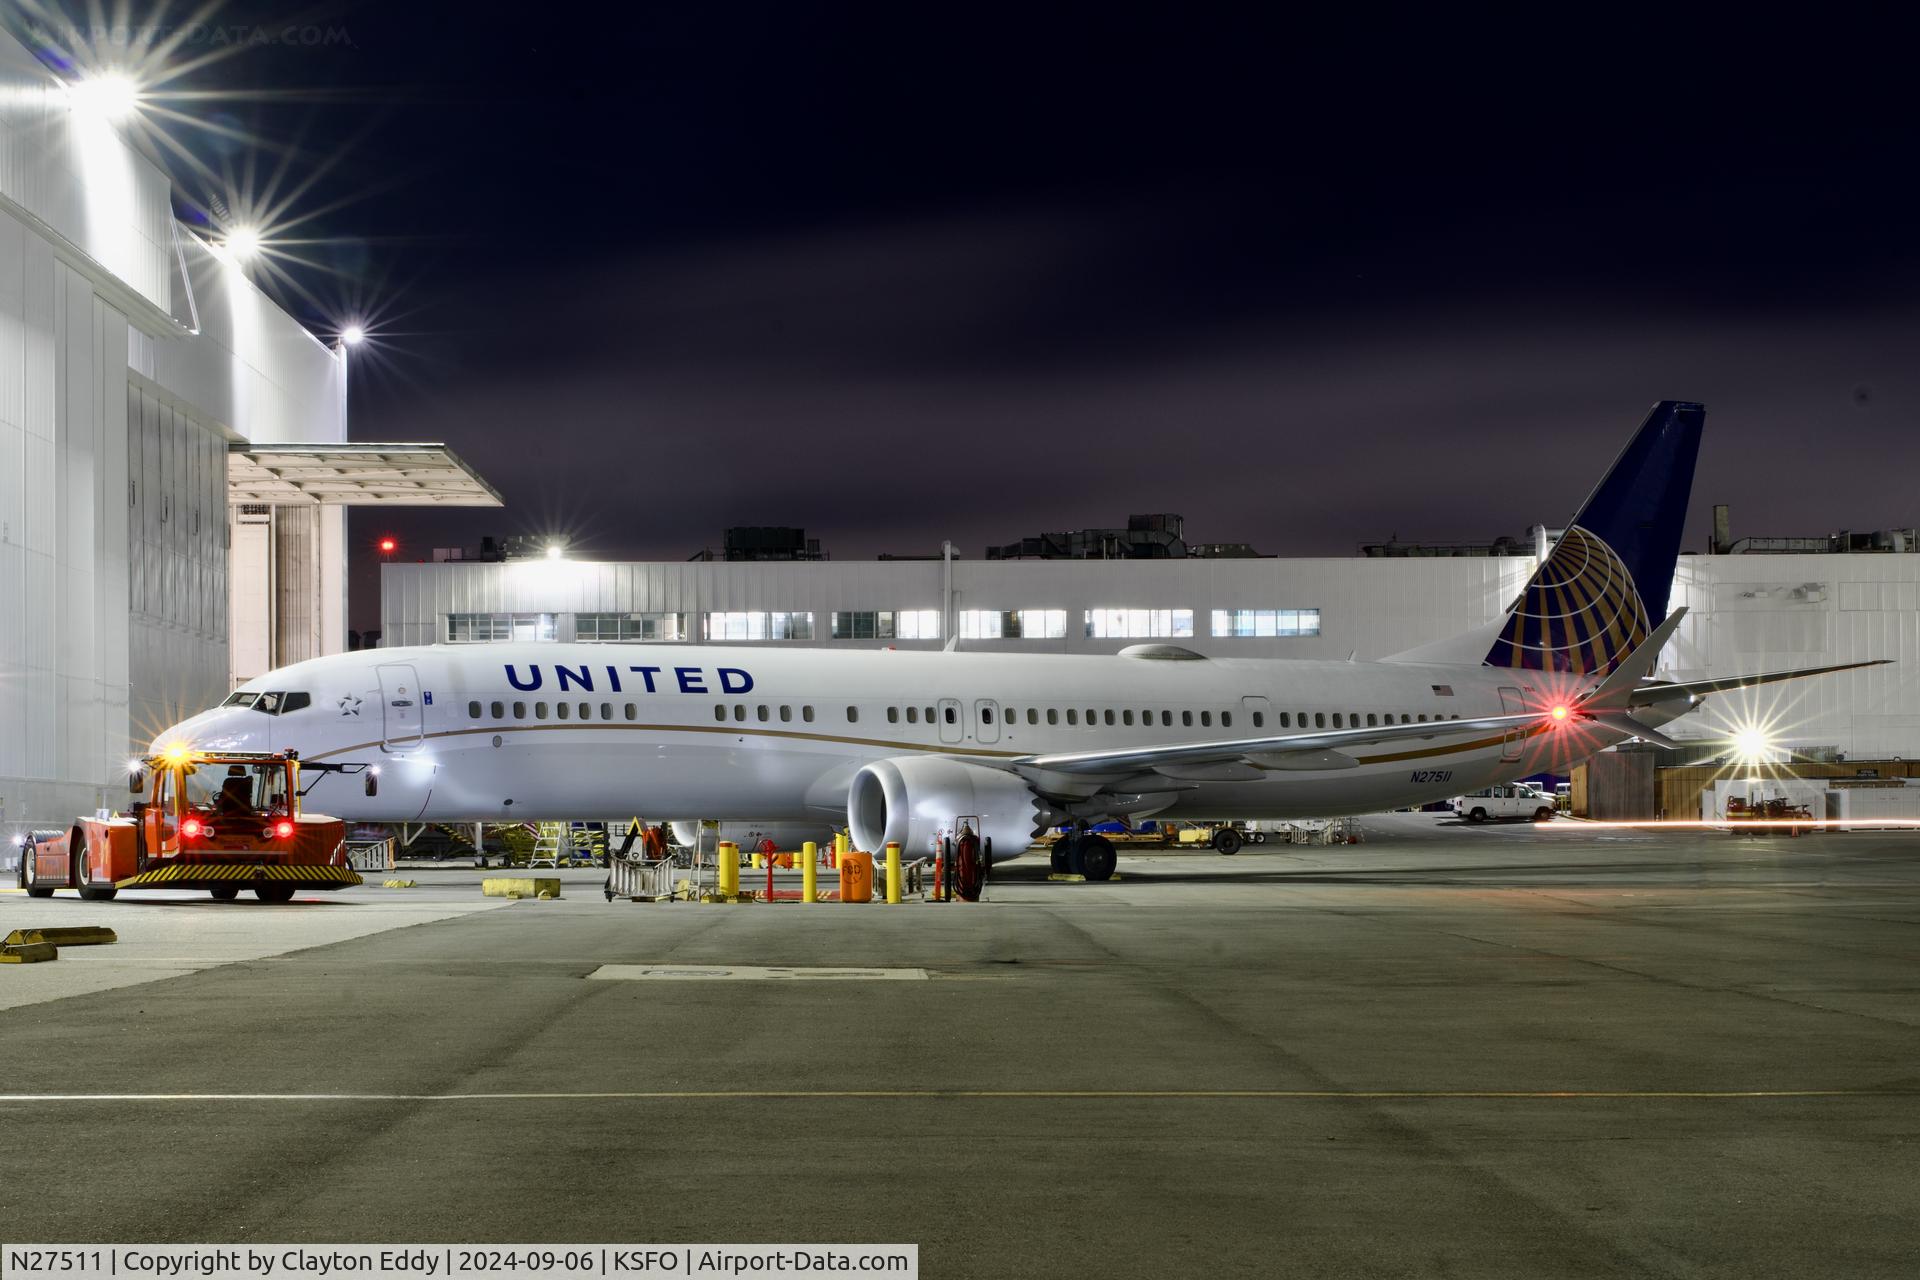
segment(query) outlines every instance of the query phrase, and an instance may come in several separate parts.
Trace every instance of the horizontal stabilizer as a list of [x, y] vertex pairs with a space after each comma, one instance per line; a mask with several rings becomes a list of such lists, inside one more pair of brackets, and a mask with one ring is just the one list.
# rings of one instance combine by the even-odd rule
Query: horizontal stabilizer
[[1686, 606], [1678, 608], [1629, 654], [1583, 702], [1584, 707], [1625, 708], [1632, 690], [1654, 670], [1661, 652], [1687, 612]]
[[1632, 735], [1660, 747], [1678, 750], [1684, 746], [1649, 726], [1643, 724], [1624, 712], [1610, 711], [1582, 712], [1584, 718], [1615, 732]]

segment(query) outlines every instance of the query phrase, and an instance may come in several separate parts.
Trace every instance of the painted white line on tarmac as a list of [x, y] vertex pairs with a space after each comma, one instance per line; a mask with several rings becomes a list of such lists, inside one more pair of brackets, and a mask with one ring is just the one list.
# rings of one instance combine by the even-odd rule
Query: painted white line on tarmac
[[0, 1093], [0, 1103], [224, 1103], [247, 1102], [318, 1103], [604, 1102], [608, 1101], [925, 1100], [1320, 1101], [1416, 1101], [1439, 1100], [1554, 1101], [1877, 1099], [1920, 1097], [1920, 1089], [1667, 1090], [1109, 1090], [980, 1090], [968, 1089], [560, 1091], [481, 1092], [429, 1094], [398, 1093]]
[[601, 966], [587, 975], [589, 979], [647, 981], [750, 981], [773, 980], [837, 981], [918, 981], [928, 979], [927, 970], [918, 968], [788, 967], [611, 964]]

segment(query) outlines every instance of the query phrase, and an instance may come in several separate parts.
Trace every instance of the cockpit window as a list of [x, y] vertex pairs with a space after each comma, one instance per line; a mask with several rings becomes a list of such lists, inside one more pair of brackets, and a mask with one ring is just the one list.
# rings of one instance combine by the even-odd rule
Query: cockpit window
[[267, 692], [239, 691], [230, 695], [221, 705], [225, 707], [246, 707], [272, 716], [303, 709], [311, 705], [311, 694], [303, 691], [277, 691]]

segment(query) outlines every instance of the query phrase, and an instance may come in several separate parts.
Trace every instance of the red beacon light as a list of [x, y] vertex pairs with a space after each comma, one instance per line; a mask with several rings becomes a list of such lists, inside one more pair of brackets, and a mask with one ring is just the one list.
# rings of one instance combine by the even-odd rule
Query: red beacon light
[[203, 832], [203, 824], [198, 818], [188, 817], [181, 823], [181, 833], [183, 837], [190, 839], [199, 838]]
[[274, 834], [281, 839], [291, 838], [295, 829], [295, 825], [290, 819], [281, 819], [274, 825]]
[[397, 540], [389, 535], [380, 539], [377, 546], [382, 555], [391, 555], [397, 550]]
[[1552, 720], [1559, 722], [1565, 722], [1570, 717], [1570, 708], [1563, 703], [1553, 706], [1549, 714]]

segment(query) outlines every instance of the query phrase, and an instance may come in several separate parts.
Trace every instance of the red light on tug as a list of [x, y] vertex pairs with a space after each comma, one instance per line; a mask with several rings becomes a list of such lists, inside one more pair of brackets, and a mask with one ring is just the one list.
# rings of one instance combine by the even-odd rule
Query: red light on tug
[[203, 825], [198, 818], [189, 817], [182, 822], [181, 829], [182, 836], [189, 839], [199, 838], [203, 832]]
[[283, 819], [275, 823], [274, 832], [277, 837], [281, 839], [291, 838], [294, 833], [295, 825], [291, 820]]

